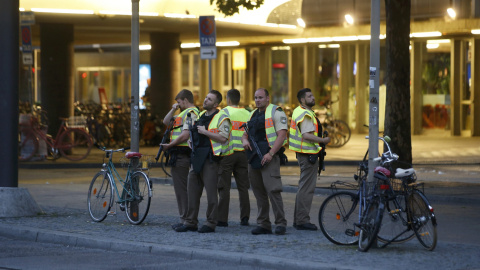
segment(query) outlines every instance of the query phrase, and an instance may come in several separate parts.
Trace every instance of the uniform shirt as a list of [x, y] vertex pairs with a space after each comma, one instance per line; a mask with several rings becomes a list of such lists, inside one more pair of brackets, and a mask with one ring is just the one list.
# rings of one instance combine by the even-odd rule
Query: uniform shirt
[[[197, 115], [193, 113], [191, 113], [192, 125], [192, 127], [194, 123], [197, 118]], [[189, 127], [186, 120], [185, 120], [183, 124], [183, 126], [182, 130], [188, 130], [189, 128]], [[175, 118], [177, 117], [176, 115]]]
[[288, 127], [288, 122], [287, 117], [284, 111], [282, 110], [276, 110], [273, 117], [274, 125], [276, 131], [283, 130], [288, 130], [289, 126]]
[[225, 119], [220, 125], [218, 128], [219, 130], [219, 134], [224, 137], [228, 139], [229, 137], [231, 126], [230, 120], [229, 119]]

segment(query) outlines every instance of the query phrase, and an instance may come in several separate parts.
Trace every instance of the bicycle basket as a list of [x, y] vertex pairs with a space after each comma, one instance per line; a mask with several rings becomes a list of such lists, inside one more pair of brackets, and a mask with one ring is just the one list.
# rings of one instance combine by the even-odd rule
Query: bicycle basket
[[85, 128], [86, 126], [86, 117], [82, 116], [72, 116], [68, 118], [67, 122], [67, 126], [71, 128]]

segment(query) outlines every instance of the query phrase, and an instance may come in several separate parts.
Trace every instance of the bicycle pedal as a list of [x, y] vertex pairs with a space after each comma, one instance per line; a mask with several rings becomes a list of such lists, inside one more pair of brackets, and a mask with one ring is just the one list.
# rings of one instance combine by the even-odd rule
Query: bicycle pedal
[[358, 235], [355, 230], [350, 229], [346, 229], [345, 234], [348, 236], [352, 236], [350, 237], [356, 236]]
[[110, 211], [109, 210], [108, 215], [116, 215], [116, 212], [114, 211]]
[[390, 214], [395, 214], [401, 212], [401, 210], [399, 209], [394, 209], [390, 211]]

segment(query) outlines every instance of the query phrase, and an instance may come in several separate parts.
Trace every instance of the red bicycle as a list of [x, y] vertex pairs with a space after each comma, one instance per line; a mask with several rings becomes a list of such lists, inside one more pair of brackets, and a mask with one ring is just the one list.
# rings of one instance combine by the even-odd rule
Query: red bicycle
[[[79, 125], [76, 123], [68, 124], [68, 118], [60, 118], [62, 122], [55, 139], [49, 134], [46, 134], [45, 127], [41, 125], [35, 117], [31, 117], [26, 123], [21, 123], [19, 126], [19, 148], [18, 155], [19, 161], [28, 161], [39, 151], [42, 141], [45, 142], [47, 158], [52, 159], [57, 159], [62, 156], [71, 161], [78, 161], [87, 157], [93, 145], [91, 138], [85, 130], [84, 125]], [[74, 121], [74, 118], [69, 119]]]

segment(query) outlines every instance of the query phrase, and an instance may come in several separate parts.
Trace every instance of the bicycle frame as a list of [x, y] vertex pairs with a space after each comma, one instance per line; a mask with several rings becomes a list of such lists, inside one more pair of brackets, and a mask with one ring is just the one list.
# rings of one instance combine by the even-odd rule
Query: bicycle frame
[[[133, 170], [131, 170], [131, 166], [129, 164], [125, 178], [122, 178], [119, 172], [117, 171], [115, 166], [112, 160], [114, 150], [106, 150], [107, 155], [109, 159], [108, 162], [104, 163], [103, 166], [102, 171], [106, 172], [107, 173], [111, 176], [112, 181], [111, 185], [113, 186], [118, 200], [115, 202], [120, 203], [122, 203], [128, 201], [122, 198], [125, 196], [123, 196], [126, 191], [130, 197], [133, 197], [131, 193], [125, 188], [125, 184], [128, 179], [130, 179], [131, 175], [133, 174]], [[116, 182], [118, 181], [119, 182], [122, 188], [122, 195], [119, 193]]]

